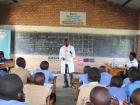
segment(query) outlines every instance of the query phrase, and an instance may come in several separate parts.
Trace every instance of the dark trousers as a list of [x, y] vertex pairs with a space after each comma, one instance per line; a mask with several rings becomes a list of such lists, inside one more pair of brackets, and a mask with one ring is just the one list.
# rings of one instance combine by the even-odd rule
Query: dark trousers
[[65, 68], [64, 81], [65, 86], [69, 86], [67, 75], [68, 73], [70, 77], [70, 84], [72, 85], [73, 74], [71, 73], [69, 73], [69, 69], [68, 64], [65, 64]]

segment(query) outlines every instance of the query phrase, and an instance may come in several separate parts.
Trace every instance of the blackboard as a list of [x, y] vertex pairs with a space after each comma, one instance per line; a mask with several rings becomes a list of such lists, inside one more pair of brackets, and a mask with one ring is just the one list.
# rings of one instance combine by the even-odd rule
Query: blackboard
[[50, 33], [44, 32], [46, 33], [36, 32], [16, 32], [15, 35], [15, 43], [14, 41], [15, 47], [15, 53], [22, 54], [32, 54], [37, 55], [35, 54], [44, 55], [58, 55], [59, 53], [60, 47], [63, 46], [63, 39], [65, 38], [69, 38], [70, 42], [70, 44], [74, 46], [75, 47], [76, 55], [78, 56], [82, 56], [101, 57], [128, 57], [129, 52], [134, 50], [135, 37], [133, 36], [124, 36], [102, 35], [84, 34], [78, 33], [80, 34], [72, 33]]

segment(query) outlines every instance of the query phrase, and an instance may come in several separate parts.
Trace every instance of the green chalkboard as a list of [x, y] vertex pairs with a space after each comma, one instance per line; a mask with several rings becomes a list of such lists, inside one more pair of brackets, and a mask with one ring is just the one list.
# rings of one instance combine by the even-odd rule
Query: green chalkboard
[[109, 36], [102, 35], [84, 34], [78, 33], [80, 34], [68, 33], [50, 33], [44, 32], [46, 33], [36, 32], [16, 32], [15, 35], [15, 52], [19, 54], [30, 54], [49, 55], [58, 55], [60, 47], [63, 46], [63, 39], [65, 38], [69, 38], [70, 42], [70, 44], [74, 46], [75, 47], [76, 55], [78, 56], [82, 56], [101, 57], [128, 57], [129, 52], [134, 50], [135, 36], [119, 36], [107, 35]]

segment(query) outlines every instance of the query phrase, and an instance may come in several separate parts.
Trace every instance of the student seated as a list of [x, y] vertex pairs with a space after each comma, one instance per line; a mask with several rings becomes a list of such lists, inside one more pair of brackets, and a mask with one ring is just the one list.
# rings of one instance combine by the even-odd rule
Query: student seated
[[127, 87], [128, 100], [130, 101], [130, 98], [132, 94], [135, 89], [140, 88], [140, 71], [138, 69], [134, 69], [130, 71], [130, 77], [129, 75], [130, 81], [133, 83], [128, 84]]
[[24, 102], [20, 102], [16, 100], [18, 100], [18, 94], [22, 92], [23, 88], [23, 84], [21, 79], [20, 78], [20, 77], [15, 74], [7, 74], [7, 75], [0, 77], [0, 105], [30, 105]]
[[123, 87], [124, 87], [131, 83], [130, 78], [130, 71], [133, 70], [138, 70], [137, 67], [131, 67], [131, 69], [130, 67], [128, 71], [128, 75], [123, 81]]
[[140, 88], [138, 88], [135, 90], [134, 91], [131, 96], [132, 100], [132, 105], [140, 105]]
[[19, 67], [15, 68], [12, 68], [10, 71], [11, 74], [17, 74], [21, 79], [24, 85], [25, 84], [26, 84], [28, 79], [29, 80], [31, 81], [31, 75], [29, 71], [25, 69], [26, 65], [26, 62], [24, 58], [20, 57], [16, 59], [16, 65]]
[[45, 78], [44, 74], [41, 72], [39, 72], [35, 74], [34, 77], [33, 83], [35, 84], [26, 84], [24, 87], [25, 98], [25, 102], [27, 102], [31, 105], [46, 105], [46, 100], [48, 96], [50, 96], [52, 91], [51, 88], [50, 88], [46, 86], [44, 86]]
[[123, 83], [123, 80], [121, 76], [116, 76], [112, 77], [110, 86], [108, 88], [111, 98], [112, 98], [116, 97], [119, 101], [120, 104], [122, 104], [124, 100], [127, 100], [127, 97], [126, 88], [121, 87]]
[[90, 66], [85, 66], [83, 72], [84, 70], [84, 75], [83, 73], [80, 77], [80, 84], [83, 85], [88, 84], [88, 72], [90, 68]]
[[87, 102], [86, 105], [110, 105], [111, 104], [110, 101], [110, 95], [108, 90], [106, 89], [108, 88], [98, 86], [96, 87], [95, 87], [91, 90], [90, 95], [90, 102]]
[[47, 84], [51, 82], [53, 79], [54, 81], [54, 77], [52, 72], [48, 70], [49, 66], [49, 63], [46, 61], [42, 61], [40, 65], [40, 69], [38, 70], [33, 71], [33, 77], [35, 73], [42, 72], [45, 76], [45, 83]]
[[[0, 51], [0, 63], [4, 63], [6, 61], [8, 60], [4, 57], [4, 52], [2, 51]], [[7, 72], [7, 68], [2, 68], [4, 69], [0, 69], [2, 71], [3, 71]]]
[[101, 75], [100, 84], [102, 84], [106, 86], [110, 85], [110, 80], [111, 82], [112, 75], [108, 73], [105, 66], [100, 66], [99, 68], [101, 72]]
[[2, 63], [6, 61], [8, 60], [4, 57], [4, 52], [2, 51], [0, 51], [0, 63]]
[[88, 72], [88, 79], [89, 83], [85, 85], [80, 86], [79, 90], [80, 88], [80, 90], [77, 102], [77, 105], [84, 105], [88, 100], [89, 102], [89, 96], [92, 89], [93, 88], [97, 86], [105, 86], [100, 84], [99, 85], [100, 76], [100, 72], [98, 68], [95, 67], [91, 68]]

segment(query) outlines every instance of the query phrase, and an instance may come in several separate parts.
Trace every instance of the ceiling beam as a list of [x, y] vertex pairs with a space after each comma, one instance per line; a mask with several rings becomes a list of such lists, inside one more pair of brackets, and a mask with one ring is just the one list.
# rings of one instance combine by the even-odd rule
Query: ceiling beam
[[127, 5], [128, 3], [132, 1], [133, 0], [128, 0], [122, 4], [123, 7]]

